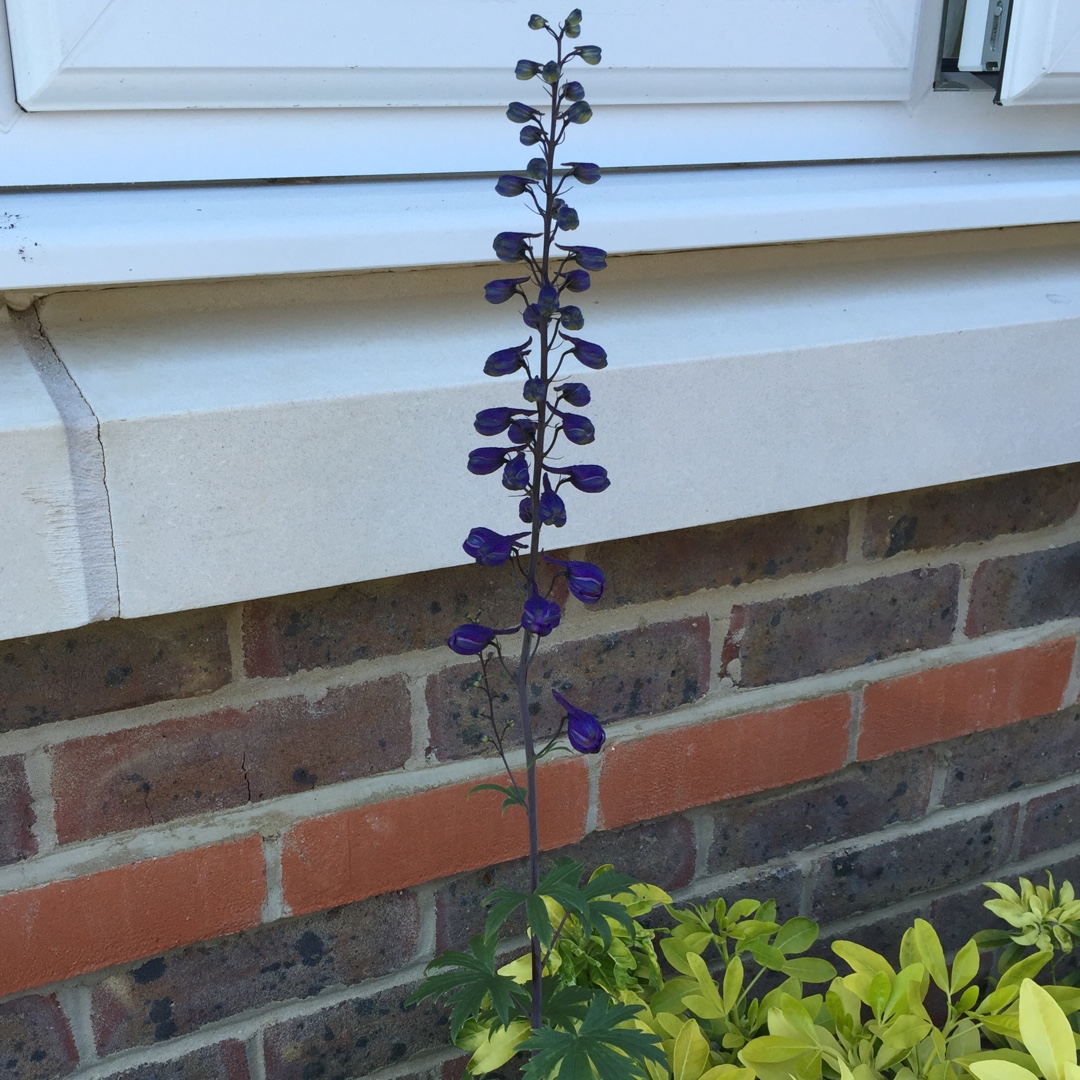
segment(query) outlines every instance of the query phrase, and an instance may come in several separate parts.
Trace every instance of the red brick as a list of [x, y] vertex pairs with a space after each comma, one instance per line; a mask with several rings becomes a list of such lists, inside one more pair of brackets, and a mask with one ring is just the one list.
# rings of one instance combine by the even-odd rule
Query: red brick
[[[528, 850], [525, 815], [514, 807], [502, 814], [500, 794], [482, 791], [469, 798], [473, 783], [439, 788], [302, 822], [285, 834], [282, 859], [285, 899], [293, 913], [299, 914], [328, 908], [522, 856]], [[584, 760], [576, 758], [545, 765], [539, 770], [541, 847], [547, 851], [582, 839], [588, 802], [588, 774]], [[502, 783], [505, 777], [493, 776], [486, 780]]]
[[299, 696], [262, 702], [246, 710], [233, 709], [72, 740], [54, 750], [54, 791], [58, 837], [62, 843], [281, 796], [401, 767], [411, 752], [410, 702], [403, 678], [397, 677], [330, 690], [315, 703]]
[[18, 756], [0, 757], [0, 865], [17, 861], [37, 852], [37, 843], [32, 831], [35, 817], [22, 758]]
[[604, 754], [600, 782], [600, 811], [603, 828], [612, 828], [835, 772], [843, 766], [847, 752], [850, 699], [846, 694], [663, 732], [612, 745]]
[[1061, 706], [1075, 647], [1075, 640], [1065, 639], [870, 684], [865, 690], [858, 746], [858, 758], [866, 760], [1051, 713]]
[[0, 732], [207, 693], [231, 681], [231, 664], [224, 609], [211, 609], [135, 620], [116, 619], [57, 633], [9, 641], [0, 646]]
[[0, 996], [39, 986], [257, 925], [265, 898], [265, 870], [259, 837], [250, 838], [136, 863], [0, 897]]

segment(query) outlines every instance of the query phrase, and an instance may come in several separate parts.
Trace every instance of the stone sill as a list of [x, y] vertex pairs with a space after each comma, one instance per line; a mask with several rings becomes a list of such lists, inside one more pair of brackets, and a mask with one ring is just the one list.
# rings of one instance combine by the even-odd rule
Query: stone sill
[[[477, 408], [514, 401], [519, 387], [480, 375], [484, 355], [524, 337], [510, 310], [484, 308], [478, 294], [492, 267], [464, 267], [305, 278], [151, 286], [56, 293], [38, 304], [42, 329], [90, 418], [90, 428], [59, 419], [56, 382], [42, 382], [24, 346], [36, 344], [23, 315], [21, 341], [5, 325], [0, 343], [0, 551], [0, 640], [62, 629], [118, 614], [137, 617], [461, 564], [460, 542], [473, 524], [513, 531], [516, 499], [504, 497], [497, 478], [472, 478], [463, 467], [468, 450], [481, 442], [469, 423]], [[685, 527], [1079, 460], [1080, 226], [618, 258], [586, 297], [587, 336], [606, 345], [613, 365], [589, 377], [598, 442], [566, 460], [601, 462], [614, 479], [608, 493], [568, 498], [570, 524], [549, 542], [566, 546]]]

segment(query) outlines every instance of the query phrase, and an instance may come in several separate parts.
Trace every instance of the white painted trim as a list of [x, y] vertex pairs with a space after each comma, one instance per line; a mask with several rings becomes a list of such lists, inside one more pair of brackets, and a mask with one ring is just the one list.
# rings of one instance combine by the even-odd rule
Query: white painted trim
[[[531, 226], [523, 203], [497, 198], [490, 179], [473, 179], [9, 194], [0, 213], [0, 288], [11, 291], [87, 285], [473, 263], [491, 259], [491, 238], [502, 229]], [[577, 190], [573, 197], [582, 217], [581, 239], [614, 252], [659, 251], [1080, 221], [1080, 155], [1046, 157], [780, 167], [607, 175], [597, 187]]]
[[[614, 482], [603, 496], [569, 498], [570, 522], [551, 542], [566, 546], [1080, 460], [1075, 404], [1080, 397], [1080, 227], [616, 259], [586, 298], [587, 334], [607, 346], [613, 365], [586, 378], [593, 386], [597, 444], [566, 459], [608, 466]], [[42, 322], [57, 353], [98, 419], [107, 468], [122, 615], [137, 617], [462, 563], [460, 541], [474, 524], [512, 532], [516, 506], [492, 478], [471, 477], [463, 466], [468, 450], [481, 442], [468, 422], [476, 409], [513, 400], [518, 386], [478, 375], [484, 355], [524, 336], [512, 310], [484, 308], [477, 295], [492, 266], [289, 280], [58, 293], [42, 304]], [[0, 611], [1, 638], [22, 626], [19, 612]]]
[[1076, 104], [1080, 97], [1080, 11], [1072, 0], [1014, 0], [1000, 94], [1001, 104], [1030, 106]]

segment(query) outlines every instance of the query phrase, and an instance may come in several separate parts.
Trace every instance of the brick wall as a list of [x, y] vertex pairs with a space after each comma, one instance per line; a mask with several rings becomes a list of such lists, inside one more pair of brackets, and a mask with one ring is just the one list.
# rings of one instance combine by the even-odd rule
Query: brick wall
[[[435, 949], [462, 944], [482, 923], [480, 899], [492, 884], [523, 881], [524, 823], [484, 794], [465, 800], [470, 785], [497, 775], [467, 681], [473, 669], [444, 648], [445, 633], [472, 611], [498, 626], [516, 602], [500, 572], [469, 567], [177, 615], [109, 624], [0, 644], [0, 1077], [150, 1080], [298, 1080], [438, 1076], [448, 1058], [443, 1012], [430, 1004], [403, 1015], [401, 1003]], [[562, 758], [541, 768], [542, 846], [593, 862], [612, 861], [687, 898], [719, 893], [775, 895], [783, 908], [881, 945], [914, 913], [931, 914], [953, 945], [980, 922], [980, 880], [1048, 866], [1080, 880], [1080, 671], [1080, 466], [1070, 466], [600, 545], [579, 553], [605, 567], [611, 587], [594, 611], [571, 601], [556, 641], [541, 654], [534, 699], [546, 704], [549, 680], [606, 721], [610, 742], [599, 758]]]

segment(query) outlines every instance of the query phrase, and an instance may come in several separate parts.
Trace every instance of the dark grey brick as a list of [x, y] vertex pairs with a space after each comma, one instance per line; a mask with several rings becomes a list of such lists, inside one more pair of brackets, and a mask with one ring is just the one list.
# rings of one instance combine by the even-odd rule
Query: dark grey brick
[[979, 567], [973, 579], [966, 631], [971, 636], [1036, 625], [1051, 621], [1080, 615], [1080, 542], [1063, 547], [989, 560]]
[[32, 995], [10, 1001], [0, 1006], [0, 1080], [49, 1080], [72, 1073], [78, 1064], [78, 1056], [67, 1020], [55, 997]]
[[104, 1080], [248, 1080], [249, 1074], [244, 1045], [236, 1040], [227, 1041], [199, 1049], [168, 1062], [141, 1065], [111, 1074]]
[[947, 763], [942, 800], [944, 806], [954, 806], [994, 796], [1029, 785], [1037, 784], [1080, 773], [1080, 709], [1072, 707], [1047, 716], [961, 737], [941, 744], [940, 749]]
[[1032, 799], [1027, 804], [1022, 828], [1019, 854], [1022, 859], [1060, 847], [1075, 843], [1080, 837], [1080, 785], [1075, 785]]
[[330, 911], [274, 922], [211, 942], [184, 948], [132, 965], [103, 979], [92, 991], [93, 1020], [99, 1053], [111, 1053], [130, 1046], [158, 1042], [193, 1031], [205, 1024], [278, 1001], [310, 997], [332, 986], [347, 986], [395, 970], [410, 961], [418, 944], [419, 908], [416, 896], [409, 892], [389, 894]]
[[985, 816], [844, 851], [817, 861], [810, 916], [822, 922], [846, 918], [860, 912], [882, 908], [920, 894], [983, 879], [1006, 860], [1017, 818], [1017, 807], [1005, 807]]
[[897, 822], [916, 820], [925, 812], [934, 772], [934, 754], [927, 749], [849, 766], [826, 780], [796, 785], [774, 792], [750, 796], [715, 805], [708, 812], [714, 820], [714, 837], [708, 855], [708, 872], [716, 873], [759, 864], [820, 844], [872, 833]]
[[[759, 686], [789, 681], [834, 670], [850, 668], [914, 650], [934, 648], [948, 644], [956, 621], [959, 569], [952, 565], [875, 579], [856, 585], [836, 586], [805, 595], [738, 606], [733, 610], [731, 629], [724, 647], [723, 667], [741, 687]], [[737, 672], [731, 665], [737, 658], [740, 662]]]

